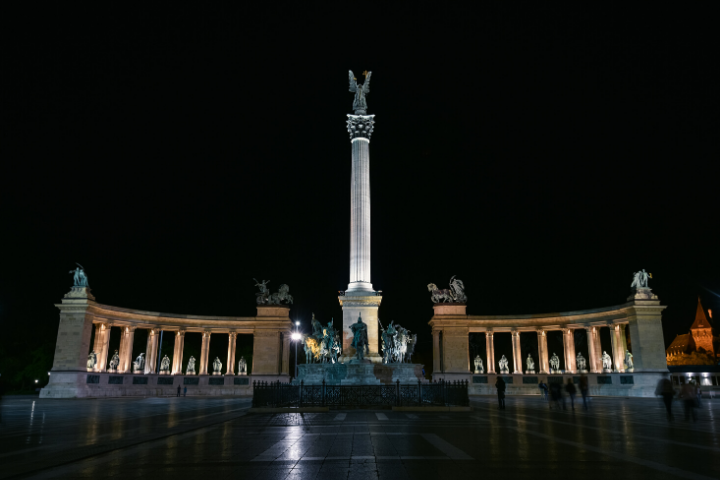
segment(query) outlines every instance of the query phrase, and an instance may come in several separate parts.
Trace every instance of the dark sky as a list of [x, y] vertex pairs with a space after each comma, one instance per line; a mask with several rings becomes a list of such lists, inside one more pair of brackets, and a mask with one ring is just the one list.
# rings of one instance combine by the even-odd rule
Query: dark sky
[[307, 324], [313, 310], [322, 320], [342, 318], [336, 291], [346, 289], [349, 275], [350, 144], [344, 121], [352, 106], [346, 70], [373, 70], [368, 113], [377, 115], [371, 149], [373, 285], [385, 293], [380, 315], [417, 331], [429, 357], [431, 305], [426, 285], [432, 281], [445, 289], [452, 274], [466, 282], [470, 314], [544, 313], [617, 305], [625, 302], [634, 271], [644, 268], [653, 273], [652, 287], [668, 307], [663, 321], [667, 343], [690, 326], [698, 294], [719, 313], [717, 158], [717, 30], [703, 4], [628, 10], [627, 6], [493, 5], [426, 7], [421, 4], [387, 4], [379, 11], [356, 2], [351, 10], [329, 4], [317, 8], [299, 2], [252, 8], [244, 6], [197, 10], [181, 5], [134, 10], [128, 7], [26, 11], [5, 17], [10, 40], [4, 50], [2, 208], [4, 265], [0, 291], [1, 321], [29, 346], [56, 335], [58, 316], [54, 305], [70, 287], [74, 261], [85, 266], [97, 302], [163, 312], [217, 315], [255, 315], [253, 277], [289, 284], [296, 302], [291, 315]]

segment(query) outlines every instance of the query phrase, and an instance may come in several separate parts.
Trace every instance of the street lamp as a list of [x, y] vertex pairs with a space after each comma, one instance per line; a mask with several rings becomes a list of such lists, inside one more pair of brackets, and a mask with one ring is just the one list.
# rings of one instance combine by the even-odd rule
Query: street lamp
[[296, 331], [292, 333], [292, 339], [295, 343], [295, 373], [294, 378], [298, 378], [297, 350], [298, 344], [299, 341], [302, 337], [298, 330], [299, 328], [300, 322], [296, 320]]

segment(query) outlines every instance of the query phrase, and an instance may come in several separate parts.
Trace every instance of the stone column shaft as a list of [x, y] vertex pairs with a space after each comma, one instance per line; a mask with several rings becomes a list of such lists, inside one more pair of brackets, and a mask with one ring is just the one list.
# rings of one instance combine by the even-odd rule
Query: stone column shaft
[[360, 137], [352, 139], [351, 202], [350, 276], [348, 291], [355, 290], [373, 292], [371, 281], [370, 246], [370, 178], [369, 139]]
[[576, 373], [577, 371], [576, 365], [574, 335], [574, 330], [569, 328], [563, 330], [564, 353], [565, 359], [565, 368], [566, 372], [571, 373]]
[[486, 343], [487, 361], [486, 372], [489, 374], [495, 374], [495, 366], [494, 343], [494, 335], [492, 331], [486, 331]]
[[208, 365], [210, 340], [211, 332], [203, 332], [201, 349], [200, 362], [199, 375], [208, 375]]
[[174, 375], [182, 375], [182, 366], [184, 346], [184, 341], [185, 331], [179, 330], [181, 331], [176, 332], [175, 339], [175, 344], [173, 360], [172, 373]]
[[227, 362], [226, 375], [235, 375], [234, 368], [235, 362], [236, 348], [237, 332], [229, 332], [229, 342], [228, 349]]
[[549, 374], [549, 360], [547, 344], [547, 330], [538, 330], [537, 334], [538, 336], [538, 353], [539, 357], [538, 361], [540, 374]]
[[596, 369], [597, 373], [602, 373], [603, 369], [602, 364], [602, 355], [603, 349], [602, 351], [601, 336], [601, 327], [593, 327], [595, 330], [595, 334], [593, 340], [595, 342], [596, 362]]
[[97, 363], [95, 369], [98, 372], [106, 372], [107, 370], [109, 345], [111, 325], [103, 323], [104, 324], [96, 324], [99, 328], [96, 332], [96, 344], [99, 339], [98, 351], [96, 349], [97, 357]]
[[513, 374], [522, 374], [522, 363], [521, 352], [520, 333], [514, 330], [512, 333], [513, 361]]
[[118, 373], [130, 373], [132, 370], [132, 359], [134, 339], [135, 327], [130, 327], [124, 326], [122, 329], [119, 357], [120, 355], [120, 363], [118, 367]]
[[596, 349], [596, 342], [595, 338], [598, 334], [596, 327], [585, 327], [587, 333], [588, 349], [588, 356], [589, 354], [588, 363], [589, 371], [592, 373], [599, 373], [602, 371], [598, 369], [598, 353]]
[[158, 332], [154, 329], [149, 329], [148, 332], [148, 336], [146, 348], [146, 357], [144, 369], [144, 374], [150, 374], [155, 373], [156, 363], [157, 365], [158, 343]]
[[621, 333], [620, 329], [621, 325], [613, 325], [611, 328], [613, 352], [614, 371], [622, 373], [624, 372], [624, 353], [622, 350], [622, 340]]

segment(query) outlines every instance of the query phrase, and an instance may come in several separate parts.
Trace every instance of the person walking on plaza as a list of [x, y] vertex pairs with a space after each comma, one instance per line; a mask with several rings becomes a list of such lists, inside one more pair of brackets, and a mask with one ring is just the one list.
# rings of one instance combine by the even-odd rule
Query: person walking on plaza
[[668, 373], [664, 373], [663, 378], [659, 381], [655, 391], [655, 395], [662, 397], [664, 405], [665, 405], [667, 414], [667, 418], [669, 421], [673, 420], [672, 407], [672, 403], [675, 392], [672, 385], [671, 381], [668, 377]]
[[504, 410], [505, 408], [505, 396], [506, 384], [502, 377], [498, 376], [495, 386], [497, 390], [498, 399], [499, 403], [499, 409]]
[[183, 392], [183, 396], [186, 397], [187, 393], [187, 386], [185, 386]]
[[548, 385], [541, 381], [538, 385], [539, 390], [540, 388], [542, 398], [545, 400], [549, 399], [548, 398]]
[[582, 397], [583, 401], [583, 406], [584, 410], [588, 410], [587, 398], [589, 389], [588, 382], [588, 378], [585, 374], [581, 375], [579, 384]]
[[683, 401], [684, 406], [685, 418], [686, 421], [689, 421], [691, 416], [694, 423], [697, 421], [697, 414], [695, 410], [697, 403], [697, 387], [692, 383], [689, 382], [682, 386], [679, 396]]
[[180, 397], [181, 393], [181, 389], [180, 385], [178, 385], [177, 390], [177, 397]]
[[550, 391], [550, 403], [549, 403], [551, 410], [553, 403], [557, 409], [560, 409], [560, 405], [562, 401], [562, 406], [563, 410], [567, 410], [564, 402], [564, 398], [562, 394], [562, 384], [560, 383], [552, 382], [549, 387]]
[[566, 392], [567, 392], [570, 399], [571, 405], [572, 410], [574, 411], [574, 399], [576, 392], [576, 388], [573, 383], [572, 378], [569, 378], [567, 383], [565, 387]]

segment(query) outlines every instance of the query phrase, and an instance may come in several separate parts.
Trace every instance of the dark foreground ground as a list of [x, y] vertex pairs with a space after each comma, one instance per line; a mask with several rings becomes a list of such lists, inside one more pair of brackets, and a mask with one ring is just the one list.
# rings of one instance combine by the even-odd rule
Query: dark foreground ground
[[649, 479], [682, 478], [701, 479], [720, 478], [720, 400], [704, 400], [697, 423], [685, 422], [680, 402], [675, 405], [676, 420], [668, 422], [659, 400], [649, 399], [594, 398], [590, 410], [550, 410], [540, 398], [509, 397], [506, 411], [498, 411], [494, 398], [484, 397], [473, 402], [473, 413], [394, 412], [386, 410], [349, 410], [318, 414], [248, 414], [249, 400], [233, 398], [170, 398], [70, 400], [41, 400], [36, 397], [5, 397], [0, 428], [0, 478], [185, 479], [363, 479], [434, 479], [467, 480], [479, 478], [527, 479], [568, 478], [613, 480], [618, 478]]

